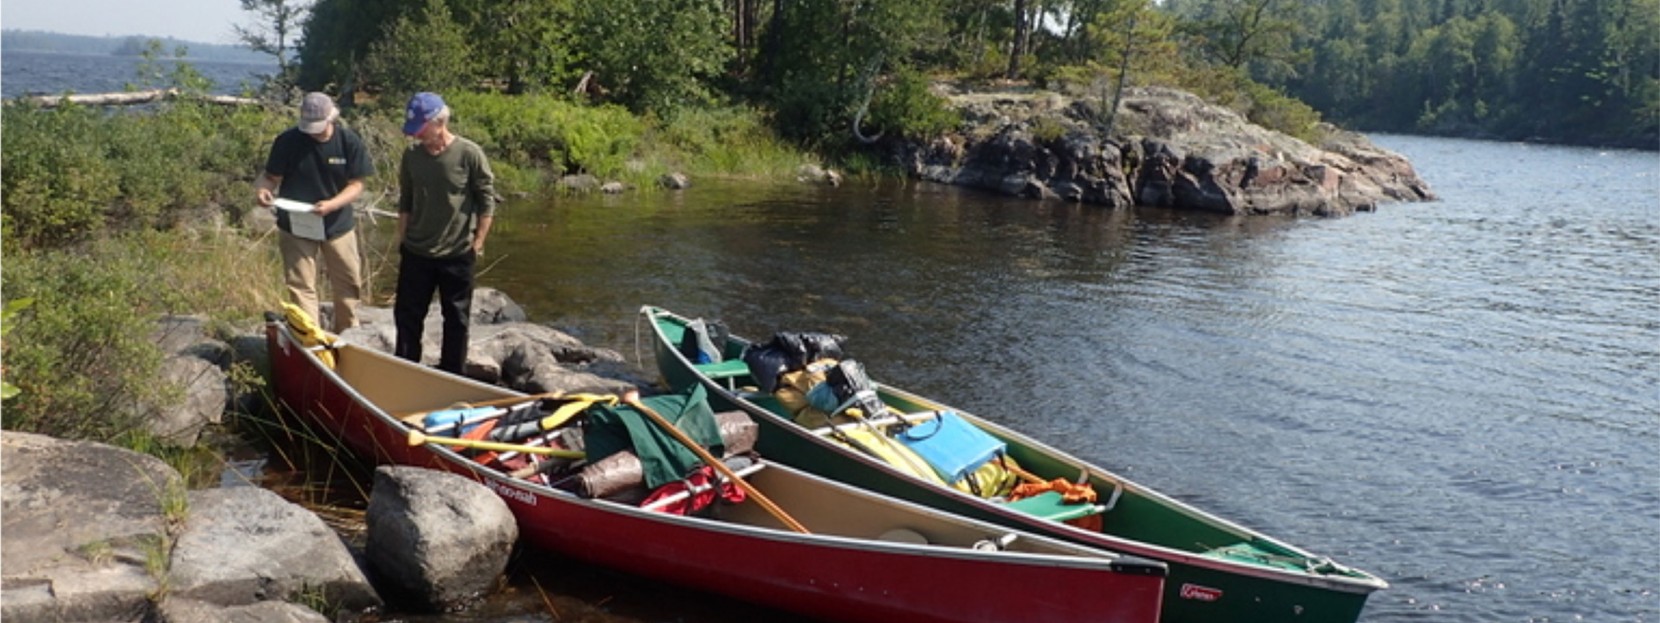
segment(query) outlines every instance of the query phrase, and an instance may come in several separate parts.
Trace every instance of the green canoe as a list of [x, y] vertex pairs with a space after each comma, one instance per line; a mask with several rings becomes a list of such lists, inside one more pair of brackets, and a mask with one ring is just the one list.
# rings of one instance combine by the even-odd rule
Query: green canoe
[[707, 388], [714, 409], [743, 409], [761, 426], [757, 448], [767, 458], [857, 486], [959, 514], [1167, 563], [1169, 570], [1161, 620], [1167, 623], [1267, 622], [1350, 623], [1357, 620], [1370, 593], [1388, 587], [1385, 581], [1198, 509], [1021, 434], [974, 415], [878, 382], [875, 393], [886, 406], [889, 420], [948, 411], [1004, 444], [1004, 454], [1033, 479], [1088, 482], [1098, 494], [1095, 504], [1063, 504], [1055, 492], [1013, 502], [978, 496], [879, 459], [859, 442], [838, 443], [836, 431], [846, 426], [807, 427], [796, 423], [776, 397], [761, 391], [742, 355], [752, 342], [726, 335], [711, 363], [694, 364], [680, 349], [693, 319], [648, 305], [640, 313], [653, 329], [655, 360], [666, 383], [674, 390], [700, 383]]

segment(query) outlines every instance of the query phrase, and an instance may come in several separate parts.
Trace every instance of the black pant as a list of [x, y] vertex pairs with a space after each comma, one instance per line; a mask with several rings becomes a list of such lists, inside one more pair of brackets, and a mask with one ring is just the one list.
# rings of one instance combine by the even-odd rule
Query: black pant
[[401, 257], [394, 310], [396, 333], [395, 356], [420, 363], [422, 356], [422, 340], [425, 321], [434, 291], [439, 294], [439, 305], [443, 319], [443, 330], [439, 368], [457, 374], [461, 374], [468, 347], [470, 312], [474, 279], [473, 272], [476, 256], [472, 251], [458, 257], [437, 259], [420, 256], [400, 248]]

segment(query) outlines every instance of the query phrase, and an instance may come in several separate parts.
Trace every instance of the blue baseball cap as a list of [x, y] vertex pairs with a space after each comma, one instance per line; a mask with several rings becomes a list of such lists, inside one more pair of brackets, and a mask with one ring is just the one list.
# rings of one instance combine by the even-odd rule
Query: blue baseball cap
[[406, 109], [406, 120], [402, 131], [407, 135], [414, 135], [420, 131], [424, 125], [439, 115], [445, 107], [445, 103], [437, 94], [429, 92], [421, 92], [414, 95], [410, 100]]

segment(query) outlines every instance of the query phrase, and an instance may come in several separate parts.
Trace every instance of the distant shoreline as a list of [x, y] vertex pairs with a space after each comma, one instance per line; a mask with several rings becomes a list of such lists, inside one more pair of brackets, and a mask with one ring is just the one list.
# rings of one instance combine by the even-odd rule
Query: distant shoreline
[[160, 40], [164, 60], [170, 60], [174, 50], [181, 46], [186, 49], [185, 62], [204, 61], [275, 65], [275, 60], [268, 55], [234, 44], [220, 44], [182, 40], [170, 37], [138, 35], [103, 36], [76, 35], [34, 30], [0, 29], [0, 47], [6, 51], [97, 56], [136, 57], [136, 54], [119, 54], [124, 49], [142, 49], [142, 45], [135, 45], [134, 41]]
[[[71, 51], [49, 49], [13, 48], [8, 47], [4, 49], [5, 54], [21, 53], [98, 58], [135, 59], [142, 58], [137, 55], [119, 54], [111, 52], [106, 53]], [[274, 60], [264, 59], [223, 58], [203, 57], [197, 56], [192, 53], [188, 53], [185, 57], [176, 59], [170, 56], [158, 60], [158, 62], [171, 62], [177, 60], [189, 63], [202, 62], [259, 66], [267, 66], [273, 69], [277, 68]]]

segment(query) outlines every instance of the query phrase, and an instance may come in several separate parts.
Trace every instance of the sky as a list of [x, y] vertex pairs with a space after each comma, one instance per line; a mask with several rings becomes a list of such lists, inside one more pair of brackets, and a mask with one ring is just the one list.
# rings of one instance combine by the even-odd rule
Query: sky
[[152, 37], [172, 37], [190, 42], [224, 44], [234, 43], [232, 24], [253, 24], [253, 15], [242, 11], [239, 0], [0, 0], [0, 29], [39, 30], [82, 35], [140, 35]]

